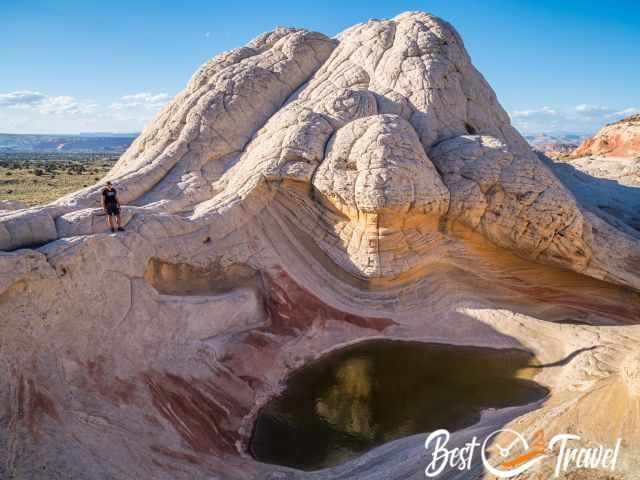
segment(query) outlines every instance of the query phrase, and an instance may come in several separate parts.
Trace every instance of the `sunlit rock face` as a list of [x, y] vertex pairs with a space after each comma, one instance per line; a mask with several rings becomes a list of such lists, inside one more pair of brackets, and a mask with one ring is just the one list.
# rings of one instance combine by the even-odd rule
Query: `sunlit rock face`
[[377, 115], [356, 120], [339, 129], [327, 145], [327, 154], [315, 173], [313, 179], [314, 192], [325, 210], [322, 217], [331, 236], [321, 242], [327, 252], [337, 263], [349, 266], [352, 272], [367, 277], [382, 277], [399, 274], [415, 265], [420, 259], [420, 254], [440, 235], [437, 231], [438, 220], [448, 209], [449, 194], [438, 173], [427, 157], [412, 126], [398, 115]]
[[598, 131], [592, 138], [588, 138], [570, 154], [575, 158], [591, 156], [616, 157], [626, 157], [630, 159], [636, 157], [640, 154], [640, 115], [636, 114], [607, 125]]
[[[484, 412], [473, 431], [480, 435], [504, 426], [552, 432], [579, 431], [588, 441], [610, 443], [622, 435], [629, 446], [620, 460], [617, 476], [640, 471], [640, 429], [638, 409], [636, 356], [640, 310], [640, 236], [637, 223], [637, 181], [620, 184], [591, 176], [589, 164], [579, 173], [537, 157], [511, 124], [490, 86], [473, 66], [459, 35], [449, 23], [426, 13], [408, 12], [386, 20], [373, 20], [350, 27], [335, 38], [299, 29], [279, 28], [205, 62], [185, 88], [156, 117], [108, 174], [122, 198], [126, 231], [111, 236], [99, 211], [101, 182], [44, 206], [0, 211], [0, 447], [0, 478], [136, 478], [313, 479], [418, 478], [424, 474], [424, 434], [385, 442], [363, 456], [313, 474], [257, 462], [246, 451], [258, 410], [281, 390], [288, 373], [331, 350], [372, 337], [519, 349], [534, 353], [541, 364], [535, 380], [551, 392], [546, 402]], [[329, 420], [340, 417], [329, 395], [319, 407]], [[355, 415], [350, 429], [367, 432], [366, 420]], [[468, 427], [455, 436], [461, 442], [472, 433]]]

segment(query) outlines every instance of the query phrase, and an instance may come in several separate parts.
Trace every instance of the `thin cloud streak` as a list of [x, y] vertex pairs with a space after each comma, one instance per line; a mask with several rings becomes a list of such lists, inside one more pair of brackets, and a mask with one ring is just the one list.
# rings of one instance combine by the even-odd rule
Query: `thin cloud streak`
[[640, 112], [640, 107], [627, 107], [620, 110], [606, 106], [592, 105], [586, 103], [563, 109], [546, 106], [524, 110], [512, 111], [510, 115], [514, 126], [524, 133], [562, 132], [567, 133], [593, 133], [607, 124]]
[[[71, 133], [75, 131], [105, 130], [122, 131], [140, 131], [171, 98], [167, 93], [140, 92], [123, 95], [111, 103], [101, 104], [92, 100], [80, 99], [67, 95], [52, 96], [41, 92], [24, 90], [0, 94], [0, 132], [23, 133], [45, 132], [50, 133]], [[55, 116], [56, 120], [51, 119]]]

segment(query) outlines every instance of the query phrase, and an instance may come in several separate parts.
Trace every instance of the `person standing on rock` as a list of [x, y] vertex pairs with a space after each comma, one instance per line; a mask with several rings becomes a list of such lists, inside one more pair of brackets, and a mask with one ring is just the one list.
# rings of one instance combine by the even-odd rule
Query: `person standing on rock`
[[[106, 186], [102, 191], [102, 207], [107, 216], [107, 222], [112, 232], [115, 232], [117, 224], [117, 231], [123, 231], [124, 229], [121, 225], [120, 204], [117, 196], [117, 192], [110, 181], [108, 181]], [[114, 218], [115, 216], [116, 225], [114, 225]]]

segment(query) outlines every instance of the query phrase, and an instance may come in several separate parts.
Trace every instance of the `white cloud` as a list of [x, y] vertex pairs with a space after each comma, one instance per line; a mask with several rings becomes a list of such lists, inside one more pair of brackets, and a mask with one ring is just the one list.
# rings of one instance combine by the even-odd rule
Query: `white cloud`
[[6, 93], [0, 92], [0, 132], [25, 133], [71, 133], [81, 131], [140, 131], [171, 98], [167, 93], [140, 92], [124, 95], [112, 102], [98, 103], [92, 100], [78, 98], [68, 95], [49, 95], [35, 91], [22, 90]]
[[71, 114], [89, 115], [97, 111], [99, 107], [99, 105], [90, 101], [80, 101], [70, 96], [56, 96], [54, 97], [48, 97], [36, 107], [38, 111], [43, 114], [52, 114], [56, 115]]
[[24, 91], [16, 91], [3, 94], [0, 94], [0, 108], [6, 108], [36, 111], [42, 114], [68, 114], [90, 113], [94, 111], [97, 105], [93, 103], [85, 101], [80, 101], [70, 96], [49, 96], [40, 92]]
[[612, 117], [623, 118], [637, 114], [640, 114], [640, 108], [634, 107], [629, 107], [631, 108], [626, 108], [626, 109], [611, 113], [608, 117]]
[[0, 94], [0, 107], [27, 107], [38, 104], [46, 99], [48, 97], [40, 92], [26, 91], [15, 91], [4, 94]]
[[169, 95], [166, 93], [155, 94], [147, 92], [142, 92], [140, 93], [130, 94], [122, 96], [118, 101], [114, 102], [109, 107], [114, 110], [120, 110], [141, 107], [151, 110], [159, 110], [169, 99]]
[[575, 107], [575, 111], [580, 115], [587, 117], [598, 117], [612, 113], [615, 110], [607, 107], [590, 105], [586, 104], [580, 104]]
[[545, 117], [553, 116], [557, 115], [557, 111], [549, 106], [544, 106], [538, 109], [534, 109], [517, 111], [512, 112], [511, 115], [512, 118], [522, 118]]
[[121, 97], [122, 100], [127, 101], [149, 103], [165, 102], [168, 98], [168, 94], [164, 93], [154, 94], [146, 92], [132, 94]]
[[510, 115], [514, 126], [525, 133], [556, 132], [562, 132], [593, 133], [608, 123], [636, 113], [640, 113], [640, 109], [636, 107], [629, 107], [619, 110], [605, 106], [590, 105], [586, 103], [567, 108], [557, 108], [547, 106], [510, 112]]
[[72, 111], [76, 108], [77, 104], [74, 98], [69, 96], [59, 96], [55, 97], [48, 97], [38, 104], [37, 108], [41, 113], [45, 113], [58, 114]]

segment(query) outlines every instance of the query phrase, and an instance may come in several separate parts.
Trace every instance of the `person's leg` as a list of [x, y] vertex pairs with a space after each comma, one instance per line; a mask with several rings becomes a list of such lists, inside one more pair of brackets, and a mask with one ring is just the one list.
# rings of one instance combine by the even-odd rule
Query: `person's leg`
[[116, 219], [117, 229], [121, 231], [122, 230], [124, 230], [121, 225], [121, 215], [119, 209], [118, 212], [116, 214]]
[[113, 220], [113, 215], [112, 215], [108, 213], [107, 216], [109, 226], [112, 232], [115, 231], [115, 228]]

